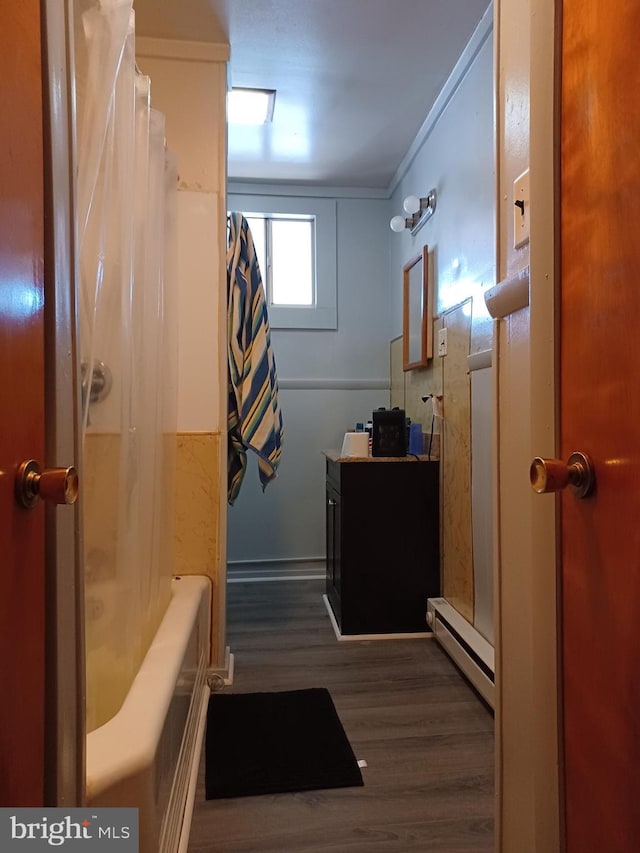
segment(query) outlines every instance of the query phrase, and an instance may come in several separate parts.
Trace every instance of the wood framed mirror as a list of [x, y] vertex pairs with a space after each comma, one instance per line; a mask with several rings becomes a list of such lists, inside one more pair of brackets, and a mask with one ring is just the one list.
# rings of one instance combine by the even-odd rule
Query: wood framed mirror
[[420, 254], [410, 260], [403, 268], [403, 370], [406, 371], [425, 366], [432, 357], [432, 327], [429, 309], [428, 264], [428, 248], [425, 244]]

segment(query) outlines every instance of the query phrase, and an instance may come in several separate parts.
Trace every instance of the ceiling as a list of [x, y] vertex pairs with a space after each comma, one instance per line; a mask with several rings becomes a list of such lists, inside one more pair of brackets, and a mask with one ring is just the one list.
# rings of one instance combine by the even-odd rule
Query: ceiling
[[271, 88], [277, 91], [273, 123], [262, 127], [230, 126], [228, 152], [229, 179], [279, 182], [283, 181], [339, 187], [388, 188], [400, 163], [488, 5], [488, 0], [181, 0], [134, 0], [139, 35], [199, 41], [229, 41], [231, 46], [230, 74], [232, 86]]

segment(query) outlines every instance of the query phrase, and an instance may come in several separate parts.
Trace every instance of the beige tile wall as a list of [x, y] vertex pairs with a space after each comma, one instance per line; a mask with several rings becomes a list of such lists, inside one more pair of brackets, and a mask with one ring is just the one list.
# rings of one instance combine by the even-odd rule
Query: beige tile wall
[[[178, 434], [176, 468], [175, 534], [176, 550], [176, 574], [203, 574], [208, 576], [212, 581], [213, 604], [212, 613], [219, 613], [224, 599], [224, 591], [221, 587], [222, 583], [219, 521], [220, 515], [220, 501], [224, 499], [220, 489], [219, 455], [221, 436], [219, 431], [209, 432], [184, 432]], [[212, 637], [212, 660], [218, 659], [217, 636], [215, 630]]]
[[[423, 402], [421, 397], [428, 394], [442, 395], [442, 359], [433, 359], [427, 367], [415, 369], [407, 372], [403, 371], [402, 337], [391, 340], [390, 351], [391, 379], [391, 406], [405, 409], [406, 414], [411, 420], [422, 424], [426, 442], [431, 430], [432, 405], [430, 401]], [[432, 456], [440, 458], [440, 427], [438, 419], [434, 423], [434, 438], [432, 444]], [[434, 323], [434, 335], [441, 322], [437, 319]]]
[[[211, 579], [213, 592], [213, 613], [217, 613], [220, 602], [221, 564], [219, 525], [221, 492], [220, 487], [219, 452], [221, 437], [219, 431], [178, 433], [175, 445], [172, 437], [169, 456], [173, 460], [175, 453], [175, 515], [173, 520], [166, 519], [166, 527], [174, 523], [175, 555], [165, 554], [169, 563], [168, 574], [205, 574]], [[85, 441], [85, 476], [83, 486], [85, 529], [84, 533], [87, 596], [90, 603], [94, 584], [97, 589], [115, 577], [115, 558], [119, 500], [120, 436], [116, 434], [87, 434]], [[212, 660], [217, 659], [217, 649], [212, 647]], [[213, 647], [216, 641], [214, 632]]]
[[[83, 445], [82, 499], [84, 567], [86, 667], [86, 704], [87, 730], [91, 731], [113, 717], [121, 706], [133, 679], [158, 627], [170, 599], [170, 579], [173, 572], [173, 502], [171, 498], [159, 501], [161, 541], [156, 541], [147, 522], [154, 506], [152, 491], [140, 498], [140, 485], [131, 483], [129, 453], [134, 448], [123, 445], [122, 434], [93, 431], [85, 433]], [[162, 462], [166, 482], [172, 482], [174, 473], [175, 435], [166, 435], [162, 447]], [[148, 608], [139, 590], [146, 590], [154, 607]], [[138, 630], [123, 632], [123, 628], [130, 628], [134, 619]]]
[[426, 441], [431, 428], [432, 402], [422, 402], [422, 396], [430, 394], [443, 397], [444, 419], [435, 418], [432, 455], [441, 458], [441, 558], [443, 594], [469, 622], [473, 622], [473, 567], [471, 513], [471, 463], [470, 383], [467, 362], [471, 344], [471, 315], [472, 299], [433, 320], [434, 343], [440, 328], [447, 327], [447, 356], [435, 356], [427, 367], [402, 372], [402, 337], [394, 339], [390, 344], [391, 374], [391, 405], [403, 408], [412, 421], [422, 423]]
[[82, 486], [83, 518], [83, 541], [85, 552], [85, 587], [89, 593], [93, 584], [115, 579], [116, 573], [116, 545], [119, 507], [120, 503], [119, 487], [121, 442], [120, 435], [116, 433], [88, 433], [84, 437], [83, 480]]
[[471, 439], [470, 380], [467, 361], [470, 349], [471, 327], [471, 299], [441, 316], [441, 322], [447, 330], [447, 355], [441, 359], [443, 372], [444, 416], [441, 426], [442, 437], [441, 488], [443, 582], [443, 594], [449, 601], [468, 621], [473, 622], [473, 569], [471, 507]]
[[390, 341], [390, 407], [404, 408], [405, 403], [404, 384], [404, 374], [402, 366], [403, 360], [402, 335]]

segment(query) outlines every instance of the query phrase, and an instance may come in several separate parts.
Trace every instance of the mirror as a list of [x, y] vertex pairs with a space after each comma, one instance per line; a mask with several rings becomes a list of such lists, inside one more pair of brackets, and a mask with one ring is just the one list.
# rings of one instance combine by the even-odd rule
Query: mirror
[[428, 270], [428, 248], [425, 244], [420, 254], [409, 261], [403, 268], [403, 370], [407, 371], [416, 368], [426, 366], [432, 355], [432, 338], [431, 319], [429, 315]]

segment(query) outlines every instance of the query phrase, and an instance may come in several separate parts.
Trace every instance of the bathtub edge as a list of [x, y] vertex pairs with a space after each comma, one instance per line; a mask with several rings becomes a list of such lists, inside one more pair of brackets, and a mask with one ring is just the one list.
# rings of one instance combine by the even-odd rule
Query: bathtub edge
[[[121, 708], [113, 718], [87, 735], [86, 794], [88, 804], [99, 799], [102, 795], [126, 776], [132, 777], [144, 772], [153, 762], [175, 686], [190, 638], [190, 631], [179, 631], [187, 625], [192, 626], [196, 620], [203, 596], [209, 592], [211, 582], [206, 576], [191, 575], [172, 580], [172, 598], [156, 634]], [[144, 721], [144, 725], [132, 726], [131, 719]]]

